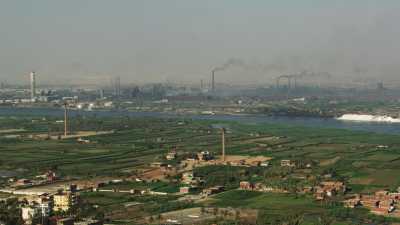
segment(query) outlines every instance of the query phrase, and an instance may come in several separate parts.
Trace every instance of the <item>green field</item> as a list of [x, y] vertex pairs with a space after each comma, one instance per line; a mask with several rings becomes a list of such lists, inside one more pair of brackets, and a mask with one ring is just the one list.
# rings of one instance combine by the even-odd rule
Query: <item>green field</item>
[[319, 224], [323, 225], [328, 224], [342, 225], [361, 224], [365, 224], [365, 218], [369, 218], [372, 224], [376, 223], [381, 224], [386, 224], [391, 219], [386, 219], [382, 217], [370, 216], [366, 210], [360, 209], [354, 210], [346, 209], [337, 204], [328, 202], [316, 202], [310, 197], [291, 194], [265, 193], [246, 191], [239, 191], [235, 190], [222, 193], [214, 197], [215, 200], [211, 201], [211, 205], [215, 207], [231, 207], [257, 209], [259, 210], [259, 215], [257, 219], [259, 224], [286, 224], [283, 222], [292, 222], [292, 225], [296, 221], [303, 225]]
[[[62, 175], [77, 176], [118, 175], [162, 158], [170, 149], [176, 148], [181, 152], [195, 152], [207, 149], [219, 155], [220, 138], [217, 130], [211, 127], [215, 124], [222, 124], [230, 128], [227, 141], [227, 154], [261, 155], [273, 157], [277, 163], [281, 159], [289, 159], [301, 161], [312, 161], [321, 166], [315, 169], [321, 171], [333, 169], [337, 173], [357, 185], [364, 185], [367, 191], [369, 183], [377, 187], [394, 189], [400, 186], [400, 178], [394, 175], [400, 173], [400, 138], [396, 135], [379, 134], [331, 129], [309, 128], [267, 124], [259, 125], [247, 125], [227, 122], [203, 121], [186, 120], [183, 126], [178, 120], [170, 119], [131, 119], [109, 118], [102, 122], [102, 128], [106, 130], [117, 130], [114, 134], [90, 137], [91, 144], [79, 144], [74, 140], [50, 140], [10, 139], [0, 138], [0, 170], [20, 170], [20, 176], [35, 175], [49, 169], [56, 168]], [[24, 133], [42, 133], [49, 121], [32, 123], [27, 119], [12, 119], [0, 125], [0, 129], [12, 128], [17, 129], [25, 129]], [[249, 135], [255, 133], [263, 136], [279, 136], [283, 138], [271, 140], [259, 140], [255, 137]], [[87, 123], [89, 128], [100, 122], [92, 118]], [[386, 149], [378, 149], [377, 145], [388, 145]], [[392, 179], [381, 179], [388, 176]]]
[[[126, 177], [134, 175], [138, 169], [148, 166], [151, 162], [164, 160], [165, 153], [176, 148], [180, 156], [204, 150], [212, 151], [215, 155], [220, 155], [220, 135], [216, 125], [222, 125], [228, 128], [226, 153], [233, 155], [261, 155], [273, 158], [271, 167], [236, 168], [227, 166], [212, 166], [194, 169], [207, 180], [205, 186], [224, 185], [230, 190], [237, 188], [240, 181], [246, 180], [293, 189], [318, 183], [327, 173], [335, 180], [344, 180], [354, 193], [369, 193], [381, 189], [395, 190], [400, 184], [400, 178], [396, 175], [400, 174], [400, 136], [334, 129], [328, 129], [267, 124], [254, 125], [219, 121], [140, 118], [125, 118], [89, 118], [72, 121], [76, 131], [79, 123], [79, 130], [115, 130], [113, 134], [88, 137], [90, 144], [80, 144], [75, 139], [67, 140], [33, 140], [25, 136], [15, 139], [6, 138], [0, 133], [0, 171], [11, 171], [17, 173], [17, 178], [33, 177], [50, 169], [56, 170], [62, 177], [83, 178], [101, 176]], [[341, 212], [342, 206], [320, 205], [309, 197], [288, 195], [233, 192], [229, 191], [218, 196], [213, 204], [218, 207], [245, 207], [259, 209], [262, 213], [278, 219], [287, 215], [306, 214], [305, 221], [312, 221], [324, 214], [335, 215], [340, 212], [352, 216], [348, 211]], [[83, 195], [89, 203], [99, 205], [104, 212], [115, 210], [121, 211], [121, 204], [129, 202], [152, 202], [148, 208], [139, 207], [135, 210], [142, 215], [148, 215], [152, 212], [163, 212], [174, 209], [174, 199], [140, 199], [114, 193], [103, 194], [93, 193]], [[48, 118], [44, 120], [37, 118], [1, 118], [0, 129], [25, 129], [12, 132], [24, 135], [62, 131], [62, 125], [53, 123], [58, 118]], [[124, 183], [111, 188], [126, 189], [130, 188], [147, 189], [171, 193], [178, 191], [179, 184], [161, 182], [152, 184]], [[291, 159], [301, 166], [295, 170], [280, 168], [281, 159]], [[357, 213], [356, 218], [369, 216], [364, 211]], [[314, 177], [303, 181], [299, 176]], [[301, 168], [306, 164], [312, 164], [311, 168]], [[352, 224], [344, 218], [342, 224]], [[389, 146], [386, 148], [378, 148], [379, 145]], [[178, 208], [189, 207], [181, 204]], [[176, 164], [177, 160], [169, 163]]]

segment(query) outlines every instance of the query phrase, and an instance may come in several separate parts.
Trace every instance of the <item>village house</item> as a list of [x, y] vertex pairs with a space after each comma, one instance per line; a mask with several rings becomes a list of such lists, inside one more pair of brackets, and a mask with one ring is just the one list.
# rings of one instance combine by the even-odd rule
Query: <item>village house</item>
[[184, 187], [180, 187], [180, 194], [187, 194], [191, 193], [196, 190], [197, 190], [197, 187], [195, 186], [186, 186]]
[[165, 173], [171, 173], [176, 172], [176, 168], [171, 165], [167, 164], [163, 165], [160, 167], [160, 169], [161, 171]]
[[40, 196], [35, 199], [26, 199], [25, 197], [23, 201], [27, 203], [21, 206], [21, 217], [25, 224], [32, 224], [34, 218], [40, 217], [41, 218], [45, 221], [47, 220], [50, 215], [52, 208], [53, 202], [51, 197], [47, 196]]
[[170, 152], [166, 155], [166, 159], [169, 160], [173, 160], [177, 158], [177, 152], [176, 151], [172, 151]]
[[87, 139], [84, 139], [81, 137], [80, 136], [77, 140], [78, 143], [83, 144], [89, 144], [91, 141]]
[[362, 205], [361, 200], [361, 195], [357, 194], [354, 194], [356, 195], [348, 196], [343, 202], [344, 206], [348, 208], [354, 208]]
[[296, 166], [295, 162], [293, 162], [290, 160], [281, 160], [281, 163], [280, 163], [282, 167], [295, 167]]
[[25, 224], [32, 224], [33, 219], [38, 215], [38, 209], [36, 207], [29, 205], [27, 206], [25, 206], [21, 207], [21, 212], [22, 216], [21, 217]]
[[223, 186], [214, 186], [216, 187], [207, 188], [209, 189], [204, 189], [202, 192], [202, 196], [207, 197], [211, 195], [220, 193], [224, 191], [225, 189], [225, 187]]
[[255, 186], [255, 185], [247, 181], [241, 181], [239, 185], [239, 188], [242, 190], [254, 190]]
[[55, 182], [58, 178], [55, 172], [51, 170], [49, 170], [45, 175], [48, 182]]
[[12, 186], [13, 187], [19, 188], [20, 187], [30, 186], [33, 185], [32, 181], [28, 179], [20, 179], [16, 181]]
[[313, 191], [313, 187], [311, 186], [307, 186], [303, 187], [303, 188], [301, 192], [302, 193], [312, 193]]
[[213, 159], [213, 158], [212, 154], [208, 151], [201, 151], [201, 152], [197, 154], [197, 156], [198, 160], [203, 161], [208, 161]]
[[326, 182], [321, 182], [320, 185], [315, 187], [314, 190], [314, 197], [318, 200], [323, 200], [327, 197], [332, 197], [340, 193], [345, 193], [347, 189], [343, 182], [335, 181], [324, 181]]
[[183, 184], [190, 185], [198, 185], [202, 183], [203, 183], [203, 181], [200, 177], [196, 177], [194, 173], [192, 172], [186, 172], [182, 174], [182, 178], [181, 181]]
[[391, 193], [385, 190], [381, 190], [383, 191], [378, 191], [373, 195], [362, 195], [360, 198], [360, 203], [365, 207], [371, 210], [372, 213], [379, 215], [385, 215], [391, 213], [392, 213], [396, 210], [396, 206], [400, 197], [400, 193]]

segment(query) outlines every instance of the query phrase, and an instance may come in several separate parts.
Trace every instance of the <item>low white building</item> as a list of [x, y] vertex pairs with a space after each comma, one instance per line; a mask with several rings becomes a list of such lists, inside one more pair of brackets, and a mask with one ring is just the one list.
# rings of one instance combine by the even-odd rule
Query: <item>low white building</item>
[[32, 220], [37, 216], [39, 215], [39, 209], [34, 206], [26, 206], [21, 208], [22, 215], [22, 219], [25, 223], [26, 224], [32, 224]]

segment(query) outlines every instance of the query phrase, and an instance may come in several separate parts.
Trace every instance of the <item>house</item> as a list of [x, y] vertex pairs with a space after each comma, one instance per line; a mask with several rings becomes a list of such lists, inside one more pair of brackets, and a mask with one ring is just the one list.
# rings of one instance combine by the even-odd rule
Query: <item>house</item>
[[315, 188], [314, 196], [316, 200], [324, 200], [326, 196], [326, 194], [324, 190], [322, 189], [324, 188], [318, 187]]
[[58, 178], [55, 172], [50, 170], [50, 172], [49, 170], [46, 174], [46, 178], [48, 182], [53, 182], [57, 180]]
[[281, 166], [284, 167], [292, 167], [296, 166], [296, 164], [290, 160], [281, 160]]
[[192, 185], [197, 185], [202, 183], [203, 181], [200, 177], [196, 177], [194, 173], [192, 172], [186, 172], [182, 174], [182, 178], [181, 180], [183, 184]]
[[52, 211], [53, 204], [53, 200], [51, 196], [44, 194], [45, 195], [37, 196], [26, 196], [19, 198], [19, 201], [22, 201], [27, 203], [27, 205], [23, 205], [21, 208], [22, 217], [25, 222], [28, 223], [33, 218], [39, 216], [43, 218], [48, 218]]
[[53, 197], [51, 197], [47, 195], [41, 195], [43, 196], [39, 196], [39, 197], [36, 201], [37, 204], [36, 207], [37, 208], [39, 213], [41, 216], [42, 217], [49, 217], [52, 211], [53, 205]]
[[213, 159], [213, 158], [212, 154], [208, 151], [201, 151], [201, 152], [197, 154], [198, 160], [203, 161], [208, 161]]
[[197, 188], [194, 186], [186, 186], [184, 187], [180, 187], [180, 193], [183, 194], [188, 194], [196, 190]]
[[302, 193], [312, 193], [313, 189], [313, 187], [311, 186], [305, 186], [302, 191]]
[[77, 142], [81, 144], [89, 144], [91, 141], [87, 139], [84, 139], [80, 137], [80, 138], [77, 139]]
[[172, 151], [170, 152], [166, 155], [166, 159], [169, 160], [173, 160], [177, 158], [177, 152], [176, 151]]
[[347, 189], [343, 182], [337, 181], [324, 181], [326, 182], [321, 182], [320, 185], [315, 187], [314, 190], [314, 197], [318, 200], [323, 200], [327, 197], [332, 197], [340, 193], [345, 193]]
[[254, 184], [251, 183], [247, 181], [241, 181], [239, 185], [239, 188], [242, 190], [254, 190], [255, 187]]
[[202, 195], [206, 197], [211, 195], [220, 193], [224, 191], [225, 189], [225, 187], [223, 186], [216, 186], [214, 187], [210, 187], [212, 188], [205, 189], [202, 191]]
[[324, 181], [326, 182], [321, 182], [320, 184], [325, 190], [329, 190], [333, 191], [337, 193], [342, 193], [346, 192], [347, 189], [344, 183], [339, 181]]
[[77, 204], [79, 198], [77, 194], [78, 193], [68, 192], [64, 192], [60, 191], [60, 192], [54, 195], [53, 198], [54, 203], [53, 207], [53, 211], [57, 212], [62, 211], [67, 212], [70, 208], [76, 204]]
[[354, 208], [358, 206], [361, 206], [362, 205], [361, 200], [361, 196], [359, 195], [355, 195], [343, 201], [345, 207], [350, 208]]
[[29, 205], [27, 206], [21, 207], [21, 217], [25, 224], [32, 224], [32, 221], [39, 213], [37, 208], [33, 206]]
[[28, 179], [20, 179], [16, 181], [13, 186], [16, 187], [20, 187], [32, 185], [32, 181]]
[[186, 172], [182, 174], [182, 183], [186, 184], [190, 184], [194, 181], [195, 177], [193, 172]]
[[385, 190], [381, 190], [383, 191], [378, 191], [376, 192], [372, 195], [362, 195], [360, 198], [360, 203], [365, 207], [371, 210], [372, 213], [380, 215], [386, 215], [392, 213], [396, 210], [396, 206], [400, 193], [390, 193]]

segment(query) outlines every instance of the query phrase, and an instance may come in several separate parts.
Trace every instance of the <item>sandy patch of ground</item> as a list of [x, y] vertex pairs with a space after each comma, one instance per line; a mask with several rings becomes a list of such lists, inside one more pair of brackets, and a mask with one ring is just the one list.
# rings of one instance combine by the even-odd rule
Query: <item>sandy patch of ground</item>
[[320, 163], [320, 166], [327, 166], [335, 164], [336, 162], [340, 160], [340, 158], [342, 157], [338, 156], [336, 157], [335, 157], [331, 159], [326, 160], [322, 160]]
[[110, 134], [114, 133], [114, 131], [97, 131], [99, 132], [93, 131], [80, 131], [75, 134], [67, 135], [68, 136], [63, 136], [60, 138], [64, 139], [77, 138], [82, 137], [86, 137], [99, 135]]

